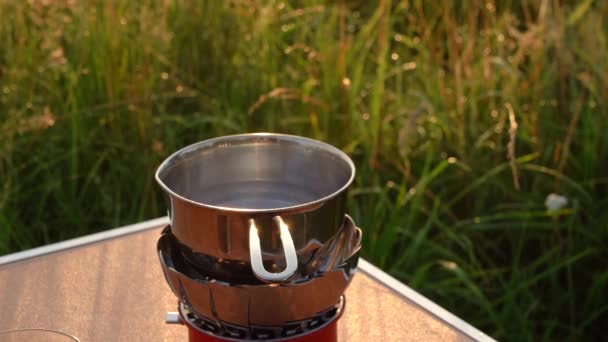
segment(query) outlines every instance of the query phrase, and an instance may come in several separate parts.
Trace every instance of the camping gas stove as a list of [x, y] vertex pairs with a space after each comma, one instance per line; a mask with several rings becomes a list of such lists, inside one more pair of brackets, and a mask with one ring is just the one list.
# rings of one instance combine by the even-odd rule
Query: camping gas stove
[[157, 181], [168, 196], [171, 223], [163, 230], [157, 248], [165, 279], [178, 299], [178, 311], [167, 314], [167, 323], [183, 323], [189, 330], [189, 341], [337, 341], [336, 323], [345, 309], [344, 292], [355, 273], [363, 233], [345, 212], [346, 190], [353, 181], [355, 170], [352, 161], [340, 150], [321, 142], [301, 137], [275, 134], [247, 134], [216, 138], [189, 146], [175, 153], [162, 163], [156, 174]]

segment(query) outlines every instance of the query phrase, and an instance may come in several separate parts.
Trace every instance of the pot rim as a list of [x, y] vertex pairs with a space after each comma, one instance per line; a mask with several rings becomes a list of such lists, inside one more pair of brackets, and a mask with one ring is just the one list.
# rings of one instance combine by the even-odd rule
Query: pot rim
[[[197, 142], [182, 148], [172, 154], [163, 161], [157, 169], [155, 173], [155, 179], [162, 189], [171, 196], [195, 206], [210, 209], [229, 212], [257, 214], [283, 212], [292, 212], [320, 205], [341, 194], [353, 183], [356, 172], [355, 165], [349, 156], [341, 150], [331, 145], [321, 141], [305, 137], [295, 135], [276, 133], [258, 132], [260, 133], [250, 133], [221, 136]], [[339, 157], [350, 167], [350, 177], [341, 188], [328, 195], [310, 202], [284, 207], [258, 209], [221, 206], [213, 205], [195, 201], [187, 198], [173, 191], [160, 177], [160, 173], [166, 170], [171, 162], [181, 155], [198, 149], [202, 147], [212, 147], [220, 143], [225, 142], [241, 140], [255, 139], [256, 138], [275, 138], [279, 140], [303, 143], [322, 149]]]

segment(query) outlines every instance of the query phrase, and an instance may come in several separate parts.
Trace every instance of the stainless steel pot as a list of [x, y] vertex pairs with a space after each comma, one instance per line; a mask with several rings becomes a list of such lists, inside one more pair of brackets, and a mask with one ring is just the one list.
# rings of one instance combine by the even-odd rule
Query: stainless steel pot
[[354, 179], [355, 166], [348, 156], [333, 146], [312, 139], [280, 134], [257, 133], [221, 137], [200, 142], [179, 150], [164, 161], [156, 171], [156, 180], [168, 195], [170, 204], [171, 230], [180, 243], [188, 247], [192, 253], [208, 256], [216, 260], [224, 260], [249, 263], [256, 277], [265, 282], [286, 282], [297, 272], [299, 258], [311, 256], [315, 250], [333, 238], [344, 223], [346, 190]]

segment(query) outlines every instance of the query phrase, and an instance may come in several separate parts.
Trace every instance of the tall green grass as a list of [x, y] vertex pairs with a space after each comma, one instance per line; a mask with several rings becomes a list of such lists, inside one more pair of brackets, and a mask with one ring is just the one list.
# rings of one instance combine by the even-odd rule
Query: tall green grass
[[[0, 253], [7, 253], [161, 215], [165, 209], [152, 174], [164, 156], [187, 144], [218, 135], [256, 131], [273, 131], [305, 135], [332, 143], [350, 154], [359, 168], [348, 209], [365, 232], [364, 257], [498, 339], [515, 341], [600, 340], [608, 323], [608, 109], [608, 3], [601, 1], [335, 1], [22, 1], [0, 0], [0, 235]], [[549, 213], [543, 203], [550, 192], [567, 196], [568, 206]]]

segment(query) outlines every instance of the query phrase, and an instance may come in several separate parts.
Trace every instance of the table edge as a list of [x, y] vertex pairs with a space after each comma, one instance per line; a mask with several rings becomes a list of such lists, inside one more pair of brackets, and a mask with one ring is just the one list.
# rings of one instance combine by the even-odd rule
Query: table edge
[[482, 342], [495, 342], [497, 341], [473, 326], [416, 291], [364, 259], [359, 258], [358, 269], [382, 284], [413, 303], [422, 309], [451, 326], [455, 329], [474, 340]]
[[42, 246], [2, 256], [0, 256], [0, 266], [44, 255], [103, 241], [160, 227], [169, 224], [168, 216], [158, 218], [121, 227], [111, 229], [88, 235]]
[[[474, 340], [482, 342], [495, 342], [495, 340], [468, 323], [414, 290], [369, 262], [360, 257], [358, 268], [359, 270], [393, 291], [402, 297], [408, 300], [458, 331]], [[158, 228], [171, 222], [167, 216], [158, 218], [100, 232], [31, 249], [2, 256], [0, 256], [0, 266], [69, 249], [144, 231]]]

